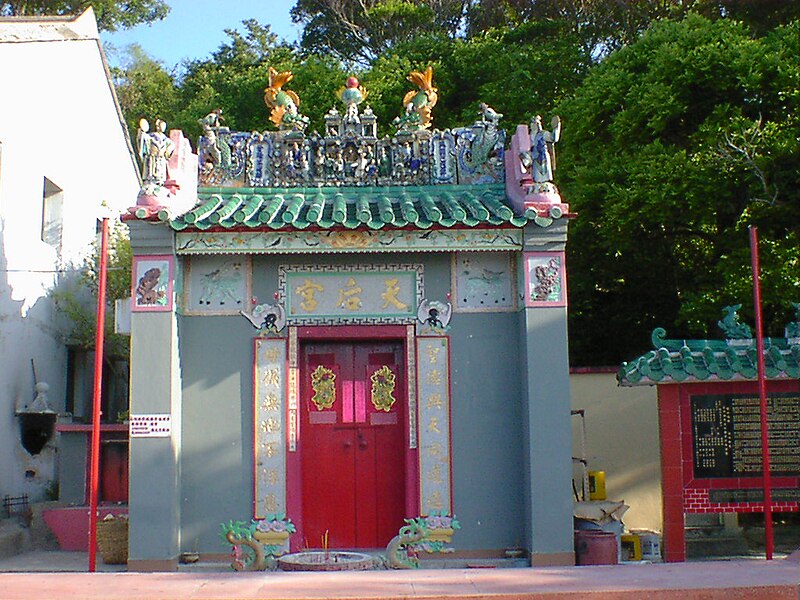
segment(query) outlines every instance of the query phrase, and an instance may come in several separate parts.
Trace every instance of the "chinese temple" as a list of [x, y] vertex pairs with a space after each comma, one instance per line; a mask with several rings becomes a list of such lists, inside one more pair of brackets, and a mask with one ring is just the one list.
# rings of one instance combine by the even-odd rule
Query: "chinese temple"
[[[719, 324], [726, 338], [722, 340], [667, 339], [664, 328], [657, 328], [652, 335], [653, 350], [621, 366], [617, 379], [622, 386], [657, 385], [663, 507], [664, 559], [671, 562], [681, 562], [687, 559], [687, 523], [689, 515], [709, 515], [761, 513], [765, 510], [764, 476], [757, 343], [748, 324], [740, 322], [737, 312], [742, 305], [726, 306]], [[763, 355], [767, 408], [771, 510], [775, 512], [797, 512], [800, 506], [800, 371], [800, 305], [794, 304], [794, 320], [787, 324], [783, 338], [765, 338]]]
[[409, 518], [459, 519], [453, 554], [465, 558], [527, 556], [533, 565], [574, 564], [570, 404], [568, 375], [565, 246], [570, 212], [553, 182], [554, 148], [562, 129], [557, 116], [545, 127], [537, 116], [507, 139], [500, 112], [484, 104], [477, 106], [474, 123], [440, 131], [433, 123], [438, 94], [431, 69], [409, 74], [410, 90], [399, 104], [392, 135], [381, 137], [364, 87], [352, 76], [325, 117], [323, 132], [312, 132], [288, 73], [271, 70], [265, 97], [268, 132], [231, 132], [216, 109], [204, 117], [196, 154], [181, 132], [142, 120], [138, 137], [144, 184], [135, 204], [125, 217], [134, 251], [131, 331], [129, 569], [170, 570], [184, 553], [223, 554], [218, 524], [238, 520], [292, 525], [285, 549], [384, 549]]

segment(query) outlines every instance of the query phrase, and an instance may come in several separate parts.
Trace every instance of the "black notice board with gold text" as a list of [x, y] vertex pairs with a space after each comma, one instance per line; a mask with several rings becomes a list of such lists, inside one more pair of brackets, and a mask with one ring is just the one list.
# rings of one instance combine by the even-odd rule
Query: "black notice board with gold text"
[[[690, 401], [692, 422], [694, 477], [698, 479], [762, 476], [762, 454], [759, 399], [757, 395], [728, 394], [693, 396]], [[769, 439], [771, 474], [781, 476], [800, 476], [800, 396], [796, 393], [782, 394], [770, 394], [767, 400], [768, 406]]]

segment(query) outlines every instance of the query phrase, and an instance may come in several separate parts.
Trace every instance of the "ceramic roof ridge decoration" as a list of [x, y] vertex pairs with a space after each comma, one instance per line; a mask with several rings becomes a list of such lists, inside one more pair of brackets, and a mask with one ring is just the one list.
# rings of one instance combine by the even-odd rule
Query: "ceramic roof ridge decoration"
[[429, 65], [424, 72], [412, 71], [406, 79], [416, 85], [418, 89], [407, 92], [403, 99], [404, 113], [392, 121], [399, 131], [405, 131], [410, 132], [427, 129], [432, 125], [432, 110], [438, 100], [438, 89], [432, 84], [433, 70]]
[[555, 144], [560, 140], [562, 127], [560, 117], [554, 116], [551, 120], [551, 131], [544, 130], [540, 114], [530, 120], [530, 129], [525, 125], [518, 125], [515, 133], [512, 137], [510, 147], [505, 156], [506, 175], [505, 180], [508, 199], [516, 212], [527, 216], [540, 226], [546, 227], [554, 220], [568, 215], [569, 207], [562, 200], [553, 179], [553, 173], [556, 167], [555, 154]]
[[265, 104], [271, 109], [270, 120], [282, 131], [303, 131], [310, 122], [309, 118], [297, 112], [301, 101], [293, 90], [284, 90], [283, 86], [293, 79], [293, 74], [289, 71], [280, 72], [269, 66], [269, 84], [264, 93]]
[[741, 308], [741, 304], [723, 307], [724, 318], [716, 323], [722, 329], [725, 334], [727, 340], [740, 339], [752, 339], [752, 330], [748, 325], [740, 322], [737, 312]]
[[139, 129], [137, 133], [137, 154], [140, 160], [142, 186], [138, 195], [135, 207], [129, 211], [140, 219], [154, 217], [159, 214], [164, 218], [171, 218], [191, 208], [197, 200], [197, 156], [192, 152], [191, 145], [180, 130], [172, 130], [166, 135], [167, 124], [161, 119], [155, 119], [155, 130], [151, 132], [149, 122], [143, 118], [139, 120]]
[[376, 116], [369, 105], [364, 104], [369, 92], [352, 75], [337, 95], [345, 109], [331, 108], [325, 116], [323, 133], [305, 132], [306, 118], [296, 112], [297, 95], [284, 87], [292, 78], [291, 72], [270, 71], [270, 83], [265, 92], [265, 102], [272, 108], [271, 119], [280, 131], [235, 132], [223, 125], [217, 109], [200, 121], [204, 131], [197, 146], [200, 159], [199, 181], [201, 186], [228, 187], [282, 187], [473, 184], [503, 182], [505, 133], [498, 125], [502, 115], [484, 103], [479, 104], [478, 118], [472, 125], [445, 130], [430, 130], [430, 111], [438, 98], [430, 67], [424, 73], [414, 72], [409, 77], [420, 89], [405, 96], [412, 111], [393, 136], [378, 137]]
[[[742, 305], [732, 305], [722, 309], [726, 317], [717, 323], [726, 335], [726, 340], [694, 340], [666, 339], [666, 331], [662, 328], [655, 328], [651, 337], [654, 349], [631, 361], [622, 363], [617, 376], [619, 384], [627, 386], [660, 383], [675, 383], [712, 380], [751, 380], [757, 378], [757, 345], [755, 339], [742, 337], [728, 337], [733, 334], [740, 335], [750, 330], [748, 326], [738, 322], [736, 312]], [[800, 338], [797, 334], [800, 317], [800, 303], [792, 303], [795, 319], [786, 326], [784, 338], [764, 338], [764, 357], [766, 377], [770, 379], [797, 378], [800, 374]]]
[[[141, 136], [157, 153], [141, 152], [146, 176], [142, 194], [127, 218], [168, 221], [174, 229], [244, 228], [297, 229], [311, 228], [377, 229], [385, 227], [435, 227], [512, 225], [519, 228], [531, 222], [545, 229], [560, 219], [573, 217], [552, 180], [555, 163], [554, 145], [561, 137], [561, 121], [553, 117], [550, 131], [543, 129], [539, 115], [531, 119], [531, 130], [520, 124], [506, 151], [506, 132], [500, 125], [503, 114], [481, 101], [472, 125], [441, 130], [431, 128], [430, 112], [439, 99], [431, 67], [410, 73], [408, 79], [419, 88], [405, 94], [406, 120], [395, 119], [398, 130], [391, 136], [378, 137], [377, 117], [366, 102], [368, 92], [353, 75], [336, 94], [345, 107], [340, 111], [334, 106], [324, 116], [324, 132], [305, 131], [309, 120], [298, 112], [299, 96], [287, 88], [294, 75], [271, 68], [264, 98], [277, 131], [233, 132], [224, 122], [221, 109], [214, 109], [199, 121], [202, 129], [193, 184], [184, 181], [192, 177], [188, 160], [181, 158], [182, 169], [176, 169], [169, 155], [170, 141], [177, 149], [174, 155], [185, 156], [182, 134], [172, 131], [166, 140]], [[505, 186], [505, 190], [477, 191], [486, 185]]]

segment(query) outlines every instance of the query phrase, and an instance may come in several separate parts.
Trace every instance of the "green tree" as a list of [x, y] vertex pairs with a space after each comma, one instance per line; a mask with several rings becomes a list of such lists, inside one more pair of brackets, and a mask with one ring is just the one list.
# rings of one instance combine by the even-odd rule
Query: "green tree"
[[468, 12], [467, 33], [471, 36], [491, 28], [534, 21], [555, 20], [565, 23], [573, 34], [579, 37], [584, 52], [597, 58], [604, 56], [615, 49], [634, 40], [654, 21], [684, 13], [691, 2], [679, 0], [507, 0], [482, 0], [473, 3]]
[[463, 17], [470, 0], [363, 0], [359, 2], [344, 0], [298, 0], [291, 11], [293, 21], [303, 25], [301, 47], [308, 52], [334, 56], [346, 65], [366, 67], [380, 55], [399, 43], [413, 40], [420, 36], [435, 35], [456, 36], [461, 29]]
[[145, 118], [153, 122], [157, 117], [165, 120], [171, 127], [176, 126], [168, 120], [175, 116], [179, 109], [178, 89], [172, 74], [165, 70], [162, 64], [152, 58], [139, 46], [134, 44], [127, 47], [120, 67], [111, 67], [111, 72], [120, 106], [123, 112], [129, 132], [133, 134], [137, 131], [139, 119]]
[[392, 133], [391, 120], [402, 112], [401, 102], [405, 92], [411, 89], [406, 77], [410, 71], [423, 69], [430, 64], [434, 70], [434, 82], [439, 90], [439, 101], [433, 111], [435, 127], [441, 129], [469, 124], [477, 118], [478, 104], [483, 101], [505, 115], [501, 124], [511, 130], [538, 112], [547, 112], [581, 82], [591, 59], [582, 50], [578, 39], [568, 31], [564, 23], [552, 21], [526, 23], [512, 28], [498, 28], [468, 39], [454, 39], [444, 36], [423, 36], [412, 42], [399, 44], [376, 60], [371, 68], [363, 74], [364, 83], [370, 92], [369, 101], [379, 118], [384, 133]]
[[710, 19], [724, 19], [741, 20], [761, 34], [800, 17], [800, 4], [791, 0], [532, 0], [473, 0], [466, 9], [466, 34], [471, 36], [491, 28], [513, 25], [532, 21], [559, 20], [568, 23], [572, 33], [579, 36], [584, 49], [598, 60], [618, 48], [634, 42], [651, 24], [664, 20], [679, 20], [692, 12], [700, 13]]
[[[99, 283], [100, 243], [94, 242], [90, 256], [77, 268], [75, 276], [58, 287], [52, 294], [54, 301], [60, 312], [66, 318], [64, 338], [67, 344], [83, 349], [91, 349], [95, 347], [96, 315]], [[105, 339], [105, 355], [110, 358], [128, 357], [129, 337], [114, 333], [114, 309], [115, 301], [129, 297], [131, 292], [132, 253], [126, 227], [118, 221], [112, 224], [109, 229], [106, 290], [106, 315], [104, 331]]]
[[226, 30], [229, 39], [207, 60], [190, 62], [186, 66], [186, 72], [177, 84], [178, 101], [181, 107], [170, 125], [182, 129], [186, 135], [194, 139], [201, 133], [197, 120], [215, 108], [221, 108], [225, 124], [233, 130], [244, 131], [261, 131], [270, 129], [269, 112], [262, 98], [269, 81], [269, 66], [281, 71], [292, 71], [295, 77], [287, 87], [297, 92], [301, 100], [300, 111], [311, 118], [314, 127], [321, 129], [323, 116], [335, 101], [335, 91], [344, 84], [346, 75], [336, 59], [315, 55], [300, 56], [290, 45], [279, 41], [268, 25], [262, 25], [254, 20], [243, 21], [245, 32]]
[[723, 19], [712, 22], [695, 14], [679, 22], [658, 22], [637, 42], [614, 53], [593, 69], [575, 95], [559, 107], [565, 126], [561, 148], [559, 179], [564, 197], [578, 213], [569, 242], [571, 351], [573, 364], [615, 364], [647, 349], [651, 329], [663, 325], [673, 337], [719, 337], [714, 326], [724, 305], [742, 302], [752, 322], [752, 286], [749, 273], [748, 224], [757, 225], [761, 231], [765, 319], [772, 333], [780, 333], [789, 313], [789, 302], [800, 297], [800, 198], [796, 181], [800, 158], [796, 135], [800, 115], [797, 72], [798, 22], [778, 28], [763, 38], [755, 38], [743, 24]]
[[122, 29], [130, 28], [143, 23], [151, 23], [165, 18], [169, 12], [170, 8], [164, 0], [8, 0], [0, 2], [0, 15], [14, 16], [61, 15], [71, 15], [80, 14], [91, 5], [97, 18], [98, 28], [102, 31], [115, 31]]

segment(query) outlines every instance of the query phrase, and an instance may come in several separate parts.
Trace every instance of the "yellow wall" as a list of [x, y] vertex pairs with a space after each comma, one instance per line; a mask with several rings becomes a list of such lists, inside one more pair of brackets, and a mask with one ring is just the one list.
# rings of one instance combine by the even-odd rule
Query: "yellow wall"
[[[608, 500], [624, 501], [630, 507], [622, 519], [628, 529], [641, 529], [662, 530], [662, 510], [656, 386], [618, 387], [615, 373], [592, 372], [570, 374], [572, 410], [584, 409], [585, 413], [586, 435], [586, 453], [589, 470], [605, 471]], [[581, 440], [580, 417], [573, 416], [573, 456], [580, 456]], [[581, 472], [576, 463], [574, 479], [580, 493]]]

